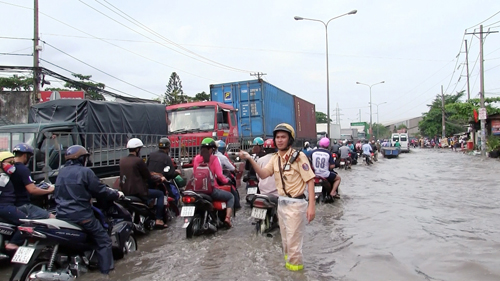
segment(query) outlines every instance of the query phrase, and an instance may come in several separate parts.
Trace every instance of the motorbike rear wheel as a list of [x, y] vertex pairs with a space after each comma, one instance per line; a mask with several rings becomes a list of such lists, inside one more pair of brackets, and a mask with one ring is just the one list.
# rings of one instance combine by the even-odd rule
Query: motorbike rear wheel
[[193, 237], [201, 228], [201, 218], [200, 214], [195, 214], [195, 215], [190, 223], [186, 229], [186, 238], [189, 239]]
[[[29, 263], [26, 267], [25, 271], [22, 273], [21, 278], [17, 279], [21, 281], [29, 281], [30, 279], [30, 275], [36, 272], [42, 271], [46, 271], [49, 263], [49, 260], [43, 259], [35, 259], [35, 260]], [[13, 275], [10, 280], [16, 280]]]
[[124, 246], [122, 250], [121, 251], [117, 250], [115, 250], [113, 251], [113, 255], [114, 259], [118, 260], [124, 258], [125, 255], [131, 252], [133, 252], [137, 251], [138, 247], [137, 246], [137, 242], [134, 236], [132, 235], [130, 235], [126, 242], [125, 241]]

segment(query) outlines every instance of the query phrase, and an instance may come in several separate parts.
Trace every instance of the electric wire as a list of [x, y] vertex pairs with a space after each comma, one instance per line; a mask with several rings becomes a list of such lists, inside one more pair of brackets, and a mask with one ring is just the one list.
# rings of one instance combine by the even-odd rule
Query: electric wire
[[249, 73], [250, 71], [235, 68], [218, 63], [205, 58], [208, 61], [201, 60], [192, 56], [186, 54], [166, 45], [146, 35], [135, 30], [116, 20], [95, 8], [89, 5], [81, 0], [78, 0], [78, 1], [97, 12], [117, 23], [130, 30], [144, 37], [161, 45], [162, 46], [167, 48], [182, 55], [186, 56], [190, 58], [209, 65], [222, 68], [228, 70], [236, 71], [240, 72]]
[[[229, 66], [210, 59], [200, 55], [169, 39], [138, 21], [107, 1], [103, 0], [109, 5], [125, 16], [121, 15], [115, 11], [114, 11], [108, 7], [97, 0], [95, 1], [114, 13], [128, 21], [155, 35], [169, 43], [183, 50], [196, 56], [216, 64], [226, 68], [232, 69], [241, 72], [250, 73], [254, 71], [245, 70]], [[128, 20], [129, 17], [132, 21]]]
[[474, 27], [478, 26], [487, 21], [495, 16], [500, 13], [500, 11], [497, 12], [485, 20], [484, 20], [476, 25], [472, 26], [466, 29], [470, 29]]
[[[6, 39], [21, 40], [28, 40], [33, 41], [33, 39], [32, 38], [28, 38], [14, 37], [8, 37], [0, 36], [0, 39]], [[1, 0], [0, 3], [2, 2]]]
[[15, 56], [34, 56], [31, 54], [23, 54], [7, 53], [0, 53], [0, 55], [4, 55]]
[[50, 44], [44, 41], [43, 40], [44, 44], [45, 44], [66, 55], [86, 65], [91, 68], [96, 70], [106, 75], [124, 83], [135, 88], [151, 94], [156, 96], [160, 96], [160, 95], [132, 84], [126, 81], [108, 73], [97, 68], [73, 56]]

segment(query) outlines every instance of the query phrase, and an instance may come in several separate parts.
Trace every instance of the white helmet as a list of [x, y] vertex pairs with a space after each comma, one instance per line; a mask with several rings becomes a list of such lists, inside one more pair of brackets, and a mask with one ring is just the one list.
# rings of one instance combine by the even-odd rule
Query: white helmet
[[133, 138], [129, 140], [127, 144], [127, 149], [132, 149], [136, 148], [143, 147], [143, 143], [140, 139], [136, 138]]
[[310, 144], [307, 140], [304, 144], [304, 147], [308, 148], [310, 145]]

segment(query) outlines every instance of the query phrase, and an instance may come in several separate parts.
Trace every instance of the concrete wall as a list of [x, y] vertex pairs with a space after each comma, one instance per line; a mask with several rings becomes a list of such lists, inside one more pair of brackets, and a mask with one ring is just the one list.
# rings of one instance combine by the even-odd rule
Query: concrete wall
[[424, 118], [422, 117], [417, 117], [413, 118], [394, 123], [386, 126], [392, 132], [394, 132], [394, 128], [396, 128], [402, 124], [403, 124], [408, 128], [407, 133], [410, 135], [408, 136], [413, 136], [418, 133], [419, 133], [418, 123]]
[[28, 114], [31, 103], [30, 99], [32, 93], [23, 91], [2, 91], [0, 94], [0, 116], [15, 124], [23, 123], [27, 123], [28, 119]]

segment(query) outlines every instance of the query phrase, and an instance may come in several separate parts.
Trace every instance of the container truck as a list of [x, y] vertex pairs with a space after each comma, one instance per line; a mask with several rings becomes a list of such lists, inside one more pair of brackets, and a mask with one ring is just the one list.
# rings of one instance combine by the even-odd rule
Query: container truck
[[[337, 140], [341, 139], [341, 128], [340, 124], [330, 124], [330, 135], [331, 135], [330, 139], [333, 140]], [[319, 123], [316, 125], [317, 135], [317, 140], [318, 140], [327, 135], [327, 123]]]
[[84, 146], [90, 152], [91, 168], [99, 178], [119, 176], [119, 158], [128, 155], [126, 144], [129, 139], [135, 137], [140, 138], [146, 146], [140, 152], [145, 156], [155, 149], [160, 138], [167, 135], [167, 125], [166, 114], [164, 105], [148, 103], [121, 103], [105, 101], [75, 100], [66, 99], [50, 101], [34, 105], [30, 109], [28, 117], [28, 124], [9, 125], [0, 127], [0, 150], [6, 150], [11, 151], [14, 146], [20, 143], [26, 143], [34, 147], [34, 155], [31, 159], [28, 166], [32, 172], [33, 179], [37, 182], [45, 179], [54, 182], [60, 168], [65, 162], [64, 156], [67, 148], [76, 144]]

